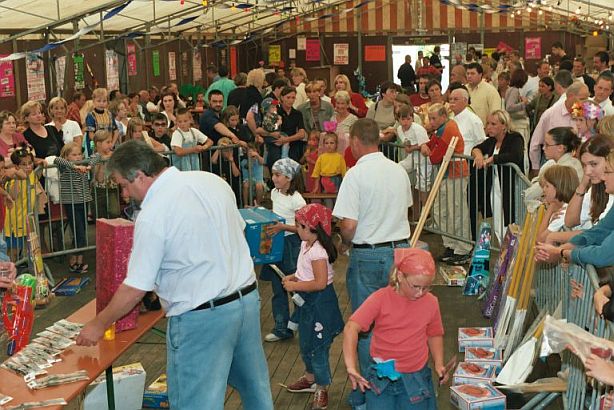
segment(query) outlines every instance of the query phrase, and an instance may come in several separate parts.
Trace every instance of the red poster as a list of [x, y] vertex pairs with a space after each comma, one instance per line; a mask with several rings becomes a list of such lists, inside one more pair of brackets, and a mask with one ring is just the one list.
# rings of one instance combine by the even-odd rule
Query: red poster
[[386, 46], [382, 45], [366, 45], [364, 48], [364, 62], [379, 62], [386, 61]]
[[131, 43], [127, 43], [126, 47], [127, 49], [128, 74], [130, 76], [136, 76], [137, 74], [137, 66], [136, 51], [136, 47], [135, 45]]
[[[13, 66], [13, 61], [4, 61], [0, 63], [0, 98], [15, 97], [15, 86]], [[7, 55], [0, 55], [0, 57], [4, 57]]]
[[237, 74], [238, 71], [237, 66], [237, 51], [236, 47], [232, 46], [231, 48], [230, 46], [230, 76], [233, 77]]
[[542, 58], [541, 43], [541, 37], [535, 37], [533, 38], [525, 38], [525, 60], [538, 60]]
[[315, 61], [319, 62], [320, 60], [320, 40], [318, 39], [307, 39], [306, 42], [306, 61]]

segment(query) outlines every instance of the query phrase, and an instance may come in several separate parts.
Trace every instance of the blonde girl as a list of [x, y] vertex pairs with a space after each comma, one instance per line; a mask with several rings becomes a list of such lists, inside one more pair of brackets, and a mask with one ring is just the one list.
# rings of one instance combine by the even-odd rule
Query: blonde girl
[[95, 152], [90, 161], [90, 166], [93, 170], [92, 181], [95, 199], [95, 212], [96, 218], [116, 218], [120, 216], [119, 192], [118, 186], [106, 171], [106, 163], [111, 157], [113, 145], [112, 136], [108, 131], [99, 130], [94, 134]]

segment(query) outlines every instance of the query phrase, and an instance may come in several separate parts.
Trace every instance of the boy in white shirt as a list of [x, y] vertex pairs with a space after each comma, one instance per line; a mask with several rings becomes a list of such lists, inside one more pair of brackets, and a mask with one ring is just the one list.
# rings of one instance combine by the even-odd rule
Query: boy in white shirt
[[172, 156], [172, 165], [180, 170], [184, 171], [201, 170], [200, 165], [200, 153], [206, 150], [212, 146], [213, 141], [199, 130], [191, 127], [191, 115], [188, 110], [184, 108], [180, 108], [176, 114], [177, 129], [173, 132], [171, 140], [171, 147], [175, 155]]

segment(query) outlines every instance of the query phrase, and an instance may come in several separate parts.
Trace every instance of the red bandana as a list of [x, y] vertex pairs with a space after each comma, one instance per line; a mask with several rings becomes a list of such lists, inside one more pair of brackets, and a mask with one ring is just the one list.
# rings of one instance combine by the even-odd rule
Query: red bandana
[[296, 211], [295, 217], [297, 222], [310, 228], [315, 230], [319, 224], [323, 229], [327, 235], [331, 236], [332, 226], [332, 211], [321, 204], [309, 204]]
[[424, 275], [431, 276], [435, 275], [435, 264], [432, 255], [427, 251], [421, 249], [411, 248], [396, 248], [394, 251], [394, 263], [397, 269], [406, 275]]

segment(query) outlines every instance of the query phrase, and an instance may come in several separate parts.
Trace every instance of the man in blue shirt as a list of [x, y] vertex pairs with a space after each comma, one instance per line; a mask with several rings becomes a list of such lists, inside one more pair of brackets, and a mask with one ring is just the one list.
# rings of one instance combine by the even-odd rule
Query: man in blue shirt
[[199, 125], [200, 131], [205, 134], [208, 138], [212, 139], [215, 146], [221, 137], [227, 137], [231, 139], [234, 144], [238, 144], [247, 147], [247, 144], [241, 140], [221, 122], [220, 117], [223, 105], [224, 97], [222, 91], [214, 89], [210, 91], [208, 96], [209, 108], [203, 112], [200, 118]]

